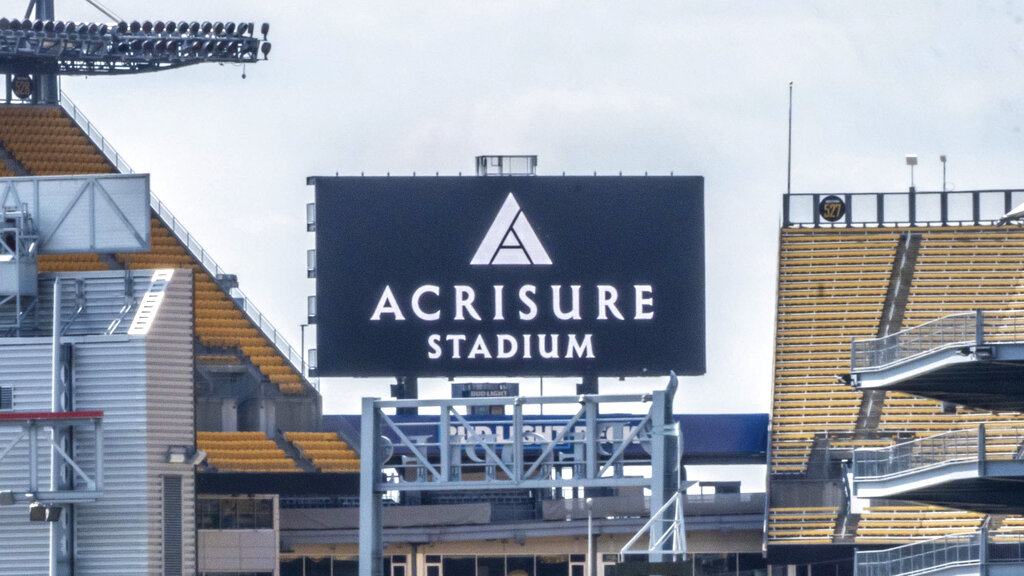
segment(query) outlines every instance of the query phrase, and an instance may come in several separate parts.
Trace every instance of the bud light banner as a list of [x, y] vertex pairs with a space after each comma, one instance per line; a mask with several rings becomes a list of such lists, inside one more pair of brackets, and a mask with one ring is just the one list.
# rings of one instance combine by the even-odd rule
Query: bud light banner
[[705, 371], [704, 245], [703, 179], [699, 177], [316, 177], [317, 325], [318, 370], [321, 376], [548, 376], [589, 375], [607, 376], [701, 374]]

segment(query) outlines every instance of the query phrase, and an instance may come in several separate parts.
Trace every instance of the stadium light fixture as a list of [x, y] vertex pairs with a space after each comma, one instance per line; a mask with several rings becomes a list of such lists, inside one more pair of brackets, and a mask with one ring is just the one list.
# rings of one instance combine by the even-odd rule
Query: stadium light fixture
[[918, 162], [918, 158], [916, 154], [907, 154], [906, 157], [906, 163], [910, 168], [910, 175], [911, 179], [910, 190], [912, 192], [916, 191], [914, 180], [914, 166], [916, 166]]
[[32, 502], [29, 506], [29, 520], [35, 522], [41, 522], [46, 520], [46, 507], [42, 504], [38, 502]]
[[254, 36], [253, 23], [217, 22], [132, 21], [113, 24], [83, 23], [53, 20], [24, 20], [0, 18], [0, 73], [39, 74], [117, 74], [141, 72], [178, 67], [210, 61], [218, 62], [249, 63], [258, 61], [261, 53], [266, 60], [271, 48], [269, 43]]
[[173, 464], [180, 464], [186, 461], [188, 453], [188, 448], [185, 446], [170, 446], [167, 455], [167, 462]]
[[947, 189], [946, 180], [946, 166], [947, 158], [944, 154], [940, 156], [940, 161], [942, 165], [943, 173], [943, 180], [942, 178], [943, 185], [942, 189], [945, 193]]

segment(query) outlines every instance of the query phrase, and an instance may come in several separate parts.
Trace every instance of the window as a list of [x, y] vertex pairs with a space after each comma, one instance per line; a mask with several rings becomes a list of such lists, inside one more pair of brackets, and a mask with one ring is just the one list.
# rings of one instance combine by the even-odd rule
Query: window
[[13, 388], [9, 386], [5, 387], [0, 387], [0, 410], [9, 410], [13, 409]]
[[227, 497], [225, 498], [198, 498], [196, 502], [197, 525], [199, 529], [228, 530], [242, 529], [246, 530], [259, 529], [274, 529], [273, 500], [269, 498]]

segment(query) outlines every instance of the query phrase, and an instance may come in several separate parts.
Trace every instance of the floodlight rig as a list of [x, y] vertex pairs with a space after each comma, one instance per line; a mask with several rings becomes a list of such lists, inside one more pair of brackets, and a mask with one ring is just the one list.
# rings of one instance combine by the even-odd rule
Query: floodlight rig
[[55, 74], [66, 75], [129, 74], [176, 68], [205, 62], [256, 63], [261, 53], [266, 60], [272, 44], [265, 39], [270, 25], [263, 22], [260, 31], [262, 39], [255, 35], [255, 24], [246, 22], [155, 22], [79, 23], [45, 19], [25, 20], [0, 18], [0, 72], [8, 74]]
[[[53, 0], [31, 0], [24, 18], [0, 18], [0, 73], [7, 75], [7, 101], [14, 97], [35, 102], [56, 103], [58, 98], [56, 75], [103, 75], [130, 74], [171, 69], [207, 62], [245, 64], [258, 62], [260, 54], [267, 59], [273, 45], [266, 40], [270, 24], [262, 22], [258, 34], [255, 22], [143, 21], [125, 21], [91, 0], [87, 0], [108, 18], [116, 21], [107, 23], [80, 23], [55, 19]], [[29, 18], [34, 10], [35, 18]]]

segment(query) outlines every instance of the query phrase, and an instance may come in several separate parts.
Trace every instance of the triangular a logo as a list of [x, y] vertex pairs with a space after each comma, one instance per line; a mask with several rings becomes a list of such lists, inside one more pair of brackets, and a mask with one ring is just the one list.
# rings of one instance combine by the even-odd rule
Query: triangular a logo
[[512, 193], [510, 192], [471, 261], [471, 265], [552, 265], [551, 260]]

